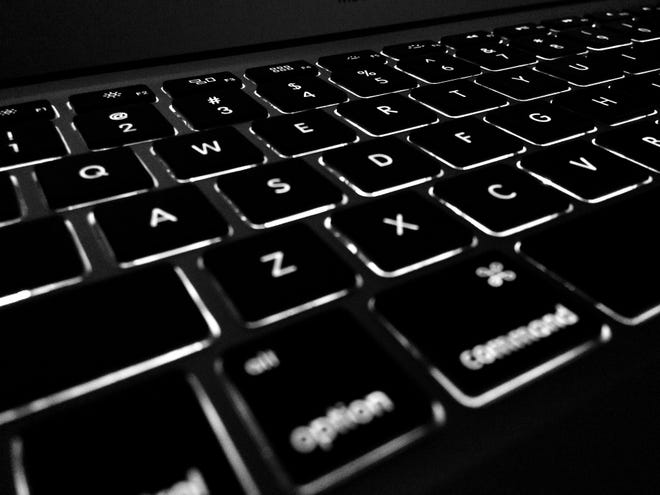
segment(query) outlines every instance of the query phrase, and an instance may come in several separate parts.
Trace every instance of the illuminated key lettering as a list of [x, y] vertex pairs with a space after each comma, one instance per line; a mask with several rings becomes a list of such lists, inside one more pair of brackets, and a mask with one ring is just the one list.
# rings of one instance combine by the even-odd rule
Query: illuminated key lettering
[[380, 153], [375, 153], [377, 154], [372, 154], [368, 155], [368, 159], [380, 167], [385, 167], [390, 165], [393, 163], [393, 159], [388, 155]]
[[294, 126], [296, 129], [302, 133], [309, 133], [314, 132], [314, 129], [310, 127], [305, 123], [303, 122], [299, 122], [301, 123], [295, 123]]
[[100, 165], [91, 165], [83, 167], [79, 171], [79, 176], [84, 179], [90, 180], [91, 179], [96, 179], [110, 175], [104, 167]]
[[157, 207], [152, 209], [150, 224], [151, 227], [154, 228], [158, 227], [161, 223], [168, 222], [178, 222], [178, 218], [170, 213], [160, 208]]

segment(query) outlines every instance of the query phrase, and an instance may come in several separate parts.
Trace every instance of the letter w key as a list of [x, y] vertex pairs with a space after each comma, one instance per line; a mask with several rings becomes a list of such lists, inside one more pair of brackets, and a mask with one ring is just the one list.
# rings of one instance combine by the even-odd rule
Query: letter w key
[[198, 132], [159, 141], [154, 144], [154, 150], [167, 164], [177, 179], [184, 180], [192, 180], [249, 167], [263, 163], [265, 159], [264, 154], [234, 128], [222, 128], [202, 132]]

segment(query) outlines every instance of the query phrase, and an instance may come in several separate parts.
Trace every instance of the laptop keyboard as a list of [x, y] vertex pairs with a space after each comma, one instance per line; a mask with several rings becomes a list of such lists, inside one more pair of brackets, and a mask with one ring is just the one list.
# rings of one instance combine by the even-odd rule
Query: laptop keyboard
[[[50, 493], [113, 493], [194, 494], [318, 491], [338, 484], [360, 469], [451, 426], [446, 408], [482, 408], [562, 365], [607, 346], [613, 329], [640, 324], [659, 312], [656, 235], [643, 224], [658, 203], [655, 183], [660, 161], [660, 8], [647, 7], [633, 11], [601, 12], [317, 57], [246, 68], [242, 74], [213, 70], [180, 78], [70, 94], [66, 106], [39, 99], [0, 106], [0, 319], [2, 323], [0, 424], [15, 425], [11, 446], [15, 484], [20, 495]], [[232, 439], [247, 435], [263, 456], [247, 463]], [[209, 356], [202, 371], [178, 365], [199, 354]], [[263, 488], [262, 463], [276, 485]], [[62, 115], [70, 115], [72, 129], [62, 133]], [[224, 414], [238, 417], [227, 432]], [[218, 394], [231, 406], [215, 408]]]

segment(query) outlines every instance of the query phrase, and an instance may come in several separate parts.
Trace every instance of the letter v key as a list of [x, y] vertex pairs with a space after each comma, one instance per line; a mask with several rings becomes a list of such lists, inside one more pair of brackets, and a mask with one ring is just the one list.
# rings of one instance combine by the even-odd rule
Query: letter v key
[[597, 168], [590, 161], [583, 157], [580, 157], [579, 161], [573, 160], [569, 160], [569, 164], [573, 165], [592, 171], [597, 171]]

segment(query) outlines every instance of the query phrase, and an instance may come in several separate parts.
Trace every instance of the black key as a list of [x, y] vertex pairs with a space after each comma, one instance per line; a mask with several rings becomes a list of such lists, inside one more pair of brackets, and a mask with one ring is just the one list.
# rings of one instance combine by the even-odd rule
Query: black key
[[[320, 488], [313, 481], [387, 444], [406, 444], [405, 437], [415, 438], [434, 422], [444, 422], [443, 408], [436, 402], [432, 410], [430, 399], [418, 387], [361, 327], [354, 318], [343, 312], [334, 311], [325, 313], [298, 323], [266, 337], [230, 351], [223, 356], [222, 367], [254, 418], [260, 430], [291, 480], [310, 492]], [[303, 376], [315, 386], [301, 388], [293, 385]], [[278, 414], [273, 414], [272, 404], [278, 404]], [[300, 349], [315, 349], [309, 353]]]
[[320, 57], [317, 63], [324, 68], [332, 72], [338, 71], [368, 68], [373, 65], [377, 66], [385, 64], [388, 60], [385, 56], [372, 50], [361, 50], [342, 54]]
[[184, 96], [173, 101], [173, 106], [194, 129], [205, 129], [235, 124], [266, 117], [268, 113], [265, 108], [241, 90], [223, 90], [215, 92], [201, 92]]
[[348, 100], [346, 94], [336, 87], [316, 77], [311, 77], [304, 79], [281, 79], [269, 82], [258, 86], [257, 94], [269, 102], [278, 110], [285, 113], [291, 113], [334, 105]]
[[446, 55], [441, 55], [425, 54], [427, 55], [413, 56], [409, 57], [397, 63], [397, 68], [418, 78], [429, 83], [439, 83], [468, 77], [480, 74], [481, 71], [479, 67], [452, 56]]
[[516, 138], [476, 118], [466, 118], [451, 122], [443, 123], [413, 132], [409, 135], [409, 140], [427, 151], [452, 167], [463, 169], [473, 168], [507, 158], [526, 150], [523, 142]]
[[162, 257], [203, 246], [219, 239], [229, 233], [228, 224], [199, 190], [194, 185], [186, 185], [173, 188], [160, 190], [98, 206], [94, 210], [94, 216], [118, 261], [125, 264], [130, 262], [134, 264], [150, 261], [156, 256]]
[[623, 156], [637, 163], [645, 166], [657, 172], [660, 172], [660, 126], [648, 121], [642, 121], [642, 122], [631, 124], [618, 129], [603, 133], [598, 134], [595, 139], [595, 143], [605, 148]]
[[297, 60], [289, 62], [276, 64], [246, 69], [244, 76], [258, 84], [282, 78], [286, 79], [306, 77], [308, 76], [313, 77], [317, 76], [319, 72], [315, 66], [303, 60]]
[[595, 203], [626, 192], [651, 179], [647, 171], [615, 155], [584, 141], [574, 141], [523, 157], [520, 163], [521, 167], [579, 200]]
[[83, 113], [112, 107], [116, 107], [141, 103], [152, 103], [156, 101], [156, 95], [145, 85], [134, 85], [130, 86], [109, 89], [73, 95], [69, 99], [71, 107], [78, 113]]
[[510, 40], [516, 39], [517, 37], [524, 36], [531, 36], [538, 32], [545, 32], [546, 30], [544, 27], [534, 23], [525, 23], [509, 26], [494, 29], [493, 32], [495, 36], [506, 38]]
[[536, 55], [539, 59], [548, 60], [552, 60], [563, 57], [584, 53], [588, 50], [585, 45], [576, 41], [554, 33], [538, 33], [533, 36], [518, 37], [511, 41], [511, 45], [519, 49]]
[[574, 138], [595, 130], [594, 125], [591, 121], [551, 103], [543, 102], [532, 102], [498, 110], [490, 113], [485, 117], [486, 121], [499, 127], [531, 143], [544, 146]]
[[423, 182], [442, 173], [438, 162], [424, 153], [393, 137], [387, 137], [363, 142], [324, 153], [321, 160], [323, 164], [333, 169], [338, 176], [349, 183], [360, 195], [373, 196], [384, 194], [400, 188]]
[[590, 50], [599, 51], [625, 46], [631, 43], [630, 38], [613, 31], [605, 29], [592, 27], [582, 27], [584, 28], [566, 30], [562, 33], [568, 37], [586, 45]]
[[436, 113], [400, 95], [386, 95], [384, 96], [341, 104], [337, 108], [337, 113], [365, 132], [373, 136], [383, 136], [415, 128], [437, 122], [438, 118]]
[[624, 78], [609, 85], [613, 91], [626, 93], [627, 95], [641, 99], [657, 107], [660, 103], [660, 72], [648, 75]]
[[629, 38], [634, 42], [643, 43], [660, 39], [660, 27], [657, 27], [640, 22], [636, 22], [631, 20], [626, 20], [622, 21], [617, 21], [605, 24], [601, 26], [608, 30], [618, 33], [623, 37]]
[[572, 92], [555, 98], [553, 102], [558, 105], [589, 118], [607, 125], [614, 125], [638, 119], [656, 112], [652, 103], [644, 98], [618, 90], [612, 90], [601, 86]]
[[660, 302], [660, 293], [656, 282], [659, 275], [658, 264], [651, 262], [660, 248], [654, 229], [649, 227], [649, 212], [657, 211], [660, 206], [657, 188], [653, 188], [642, 194], [630, 197], [567, 222], [552, 227], [522, 241], [521, 252], [598, 303], [598, 307], [625, 324], [635, 324], [657, 315]]
[[543, 185], [528, 175], [504, 164], [498, 164], [447, 180], [438, 181], [433, 189], [433, 193], [452, 209], [465, 217], [472, 223], [488, 234], [498, 236], [505, 236], [547, 221], [571, 209], [571, 205], [565, 196], [551, 188]]
[[206, 91], [222, 91], [228, 89], [242, 89], [243, 85], [242, 81], [230, 72], [220, 72], [218, 73], [204, 74], [171, 80], [168, 80], [163, 83], [163, 89], [175, 99], [188, 94]]
[[328, 225], [339, 232], [341, 236], [357, 248], [358, 256], [378, 275], [388, 277], [397, 276], [457, 254], [476, 243], [476, 239], [471, 230], [447, 212], [412, 191], [405, 191], [375, 201], [339, 211], [330, 218]]
[[[1, 381], [4, 392], [0, 397], [0, 411], [5, 411], [86, 383], [92, 388], [98, 388], [108, 382], [87, 383], [129, 366], [142, 363], [142, 371], [164, 362], [145, 362], [175, 350], [177, 356], [167, 356], [167, 361], [201, 349], [203, 345], [200, 341], [209, 338], [209, 327], [181, 280], [170, 267], [160, 266], [126, 273], [114, 278], [82, 287], [75, 287], [22, 302], [0, 311], [0, 319], [3, 323], [3, 344], [0, 348]], [[4, 421], [47, 405], [41, 402], [15, 412], [9, 411], [0, 416], [0, 420]], [[51, 264], [56, 265], [63, 263], [61, 259], [53, 258]], [[21, 376], [21, 387], [15, 386], [17, 376]], [[65, 400], [66, 396], [50, 397], [57, 401]], [[49, 253], [53, 246], [49, 243]], [[43, 244], [38, 247], [43, 252]]]
[[0, 167], [8, 167], [16, 165], [23, 165], [39, 161], [56, 158], [67, 154], [68, 150], [57, 129], [52, 123], [45, 121], [35, 121], [27, 123], [21, 123], [6, 127], [0, 128]]
[[414, 99], [449, 117], [460, 117], [483, 112], [507, 105], [508, 101], [505, 97], [470, 81], [457, 81], [439, 85], [425, 86], [411, 91], [410, 96]]
[[207, 251], [204, 255], [204, 265], [212, 272], [242, 317], [252, 326], [264, 324], [287, 316], [293, 312], [299, 311], [345, 295], [356, 283], [356, 276], [334, 251], [305, 225], [295, 224]]
[[55, 492], [77, 495], [88, 494], [92, 485], [96, 495], [112, 495], [125, 492], [128, 488], [135, 493], [203, 495], [213, 493], [236, 495], [244, 493], [204, 414], [192, 389], [182, 376], [172, 374], [150, 380], [92, 401], [84, 401], [76, 407], [37, 423], [21, 432], [23, 468], [30, 494], [43, 495]]
[[552, 76], [563, 79], [576, 86], [590, 86], [622, 78], [623, 76], [623, 70], [617, 64], [613, 64], [609, 57], [600, 57], [593, 55], [589, 55], [584, 57], [568, 57], [556, 60], [539, 63], [537, 69]]
[[504, 70], [536, 63], [536, 58], [528, 53], [503, 45], [494, 45], [485, 44], [476, 46], [468, 46], [464, 48], [459, 48], [456, 53], [457, 57], [465, 59], [480, 66], [485, 69], [493, 71]]
[[527, 101], [567, 91], [571, 88], [566, 82], [551, 77], [529, 68], [523, 68], [502, 72], [485, 74], [475, 79], [477, 83], [499, 92], [509, 97], [522, 101]]
[[490, 33], [482, 30], [473, 32], [444, 36], [441, 40], [443, 44], [456, 49], [468, 46], [471, 46], [487, 44], [496, 44], [498, 40]]
[[[53, 286], [71, 282], [82, 276], [85, 268], [78, 249], [71, 232], [63, 220], [57, 217], [46, 217], [48, 218], [8, 226], [0, 229], [0, 254], [2, 277], [0, 281], [0, 304], [6, 304], [17, 298], [22, 298], [28, 295], [21, 292], [25, 291], [42, 292]], [[12, 296], [6, 298], [1, 296]]]
[[[470, 407], [479, 407], [519, 387], [609, 338], [609, 328], [596, 318], [590, 307], [551, 286], [534, 271], [498, 252], [490, 251], [441, 271], [437, 271], [377, 295], [374, 308], [438, 371], [434, 376], [461, 403]], [[438, 301], [442, 301], [442, 311], [438, 312]]]
[[611, 55], [613, 62], [619, 64], [624, 71], [630, 74], [642, 74], [660, 69], [660, 59], [656, 56], [660, 47], [660, 43], [655, 44], [645, 45], [636, 44], [630, 47], [615, 51]]
[[56, 209], [78, 206], [119, 196], [146, 190], [154, 186], [154, 181], [143, 165], [137, 158], [131, 150], [124, 148], [113, 150], [77, 155], [54, 162], [37, 166], [35, 172], [50, 207]]
[[6, 124], [34, 120], [52, 120], [57, 116], [53, 107], [47, 100], [36, 100], [17, 104], [0, 107], [0, 127]]
[[310, 110], [299, 114], [275, 117], [257, 121], [252, 124], [251, 129], [257, 136], [263, 139], [282, 156], [298, 156], [339, 146], [356, 141], [358, 136], [346, 125], [320, 110]]
[[389, 66], [373, 64], [367, 67], [358, 66], [357, 68], [333, 72], [330, 78], [331, 81], [341, 86], [359, 97], [371, 97], [394, 92], [401, 91], [413, 88], [417, 86], [417, 82], [410, 76]]
[[220, 190], [254, 227], [268, 227], [330, 209], [343, 200], [344, 196], [334, 184], [301, 160], [293, 159], [239, 173], [219, 177], [217, 184]]
[[542, 24], [546, 27], [550, 29], [560, 31], [568, 29], [583, 27], [589, 26], [593, 22], [588, 17], [584, 16], [570, 16], [566, 17], [542, 21]]
[[413, 57], [428, 55], [431, 56], [440, 56], [446, 54], [447, 50], [445, 47], [436, 41], [430, 40], [419, 40], [419, 41], [387, 46], [383, 48], [382, 53], [397, 60], [402, 60], [412, 56]]
[[109, 110], [90, 113], [76, 116], [73, 121], [75, 126], [82, 135], [90, 149], [102, 149], [125, 145], [174, 135], [175, 131], [172, 125], [160, 114], [156, 108], [150, 105], [134, 105], [123, 107], [115, 107]]
[[0, 174], [0, 222], [5, 222], [17, 219], [21, 216], [21, 206], [19, 203], [16, 193], [16, 187], [14, 183], [14, 179], [8, 174], [2, 173], [4, 174]]
[[155, 152], [164, 160], [177, 179], [182, 180], [198, 179], [217, 174], [239, 170], [263, 163], [265, 159], [264, 154], [246, 138], [235, 129], [231, 127], [197, 132], [155, 142], [153, 147]]

